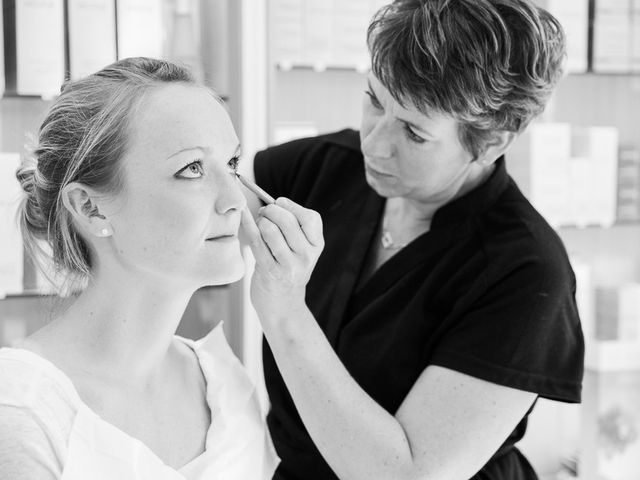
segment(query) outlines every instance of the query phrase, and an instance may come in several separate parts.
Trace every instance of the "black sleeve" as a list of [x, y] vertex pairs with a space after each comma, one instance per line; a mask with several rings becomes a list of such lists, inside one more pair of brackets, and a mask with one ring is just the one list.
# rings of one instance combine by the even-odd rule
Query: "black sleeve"
[[444, 336], [430, 362], [498, 384], [536, 393], [543, 397], [568, 402], [580, 402], [584, 355], [584, 343], [575, 301], [575, 278], [567, 260], [558, 263], [559, 258], [527, 256], [527, 260], [513, 261], [510, 269], [503, 264], [501, 278], [484, 278], [485, 291], [460, 317]]
[[336, 152], [344, 152], [350, 150], [355, 150], [359, 152], [359, 133], [348, 128], [340, 131], [313, 137], [295, 140], [279, 145], [270, 147], [257, 153], [254, 160], [254, 171], [256, 183], [275, 198], [283, 196], [305, 205], [308, 196], [315, 186], [328, 159], [336, 156]]
[[256, 183], [275, 198], [283, 196], [289, 197], [298, 177], [305, 154], [309, 149], [312, 139], [303, 139], [268, 148], [257, 153], [254, 160], [254, 170]]

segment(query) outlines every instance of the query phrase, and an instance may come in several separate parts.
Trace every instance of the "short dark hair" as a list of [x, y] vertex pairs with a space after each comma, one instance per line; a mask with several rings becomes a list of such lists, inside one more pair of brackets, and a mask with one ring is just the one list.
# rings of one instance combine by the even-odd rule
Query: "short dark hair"
[[565, 56], [565, 38], [561, 25], [552, 15], [529, 0], [397, 0], [378, 11], [369, 26], [367, 38], [372, 60], [372, 72], [400, 105], [411, 104], [424, 114], [433, 109], [452, 115], [459, 123], [459, 136], [464, 147], [476, 158], [483, 152], [496, 131], [522, 132], [533, 118], [542, 112], [551, 93], [562, 75]]

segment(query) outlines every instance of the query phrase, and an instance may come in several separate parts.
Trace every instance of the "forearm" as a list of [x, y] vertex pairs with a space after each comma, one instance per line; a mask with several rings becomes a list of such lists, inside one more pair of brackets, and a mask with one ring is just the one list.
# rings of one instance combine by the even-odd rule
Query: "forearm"
[[331, 467], [341, 479], [357, 480], [362, 479], [397, 479], [412, 478], [412, 458], [410, 444], [402, 425], [367, 394], [349, 374], [331, 347], [309, 310], [305, 307], [286, 314], [287, 318], [261, 318], [266, 336], [279, 368], [302, 419], [314, 442]]

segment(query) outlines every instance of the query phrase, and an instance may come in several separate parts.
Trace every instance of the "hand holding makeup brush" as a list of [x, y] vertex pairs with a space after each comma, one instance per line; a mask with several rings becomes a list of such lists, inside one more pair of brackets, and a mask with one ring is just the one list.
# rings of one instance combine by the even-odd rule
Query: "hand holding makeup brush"
[[261, 208], [256, 222], [246, 208], [242, 216], [242, 227], [246, 235], [256, 260], [256, 265], [251, 286], [251, 299], [262, 320], [266, 316], [275, 315], [304, 307], [306, 285], [324, 245], [321, 216], [316, 212], [305, 208], [286, 198], [278, 198], [275, 203]]

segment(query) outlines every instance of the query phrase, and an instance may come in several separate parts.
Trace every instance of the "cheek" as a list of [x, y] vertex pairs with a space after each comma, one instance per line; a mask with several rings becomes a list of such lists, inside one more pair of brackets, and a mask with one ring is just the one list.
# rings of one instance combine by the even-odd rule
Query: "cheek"
[[405, 141], [400, 141], [399, 143], [396, 167], [400, 175], [406, 180], [413, 182], [423, 182], [425, 176], [429, 176], [431, 154], [428, 149], [414, 146]]
[[375, 115], [372, 114], [370, 105], [369, 104], [369, 100], [365, 99], [362, 106], [361, 125], [361, 139], [364, 139], [368, 133], [372, 130], [375, 124]]
[[436, 144], [422, 144], [422, 146], [418, 147], [404, 143], [402, 151], [403, 153], [399, 160], [397, 167], [399, 176], [405, 188], [412, 191], [419, 191], [430, 194], [439, 190], [441, 186], [449, 182], [452, 171], [456, 169], [456, 165], [452, 161], [453, 159], [447, 157]]
[[130, 207], [124, 210], [121, 219], [121, 227], [124, 231], [121, 246], [122, 252], [135, 255], [152, 256], [163, 254], [176, 255], [200, 241], [207, 224], [208, 214], [199, 205], [204, 205], [204, 202], [199, 202], [189, 199], [166, 195], [147, 194], [139, 196], [130, 202]]

